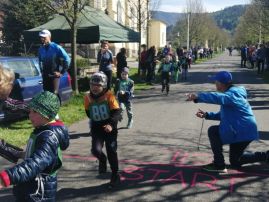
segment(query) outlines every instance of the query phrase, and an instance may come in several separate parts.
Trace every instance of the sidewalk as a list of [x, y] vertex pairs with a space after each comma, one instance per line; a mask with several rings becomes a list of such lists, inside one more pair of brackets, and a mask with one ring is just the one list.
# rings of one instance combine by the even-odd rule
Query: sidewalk
[[[132, 129], [124, 129], [127, 123], [125, 114], [125, 120], [119, 124], [118, 149], [122, 182], [119, 187], [111, 191], [107, 190], [106, 186], [111, 174], [99, 175], [97, 171], [98, 165], [95, 158], [90, 153], [91, 139], [88, 135], [89, 130], [88, 120], [84, 120], [69, 127], [71, 142], [69, 149], [64, 154], [64, 163], [59, 175], [57, 201], [89, 201], [93, 202], [128, 201], [200, 201], [268, 201], [269, 193], [267, 188], [269, 181], [269, 166], [256, 164], [246, 166], [245, 172], [232, 171], [226, 175], [220, 175], [203, 171], [200, 166], [211, 161], [212, 156], [207, 136], [207, 129], [210, 125], [218, 123], [213, 121], [205, 121], [202, 133], [200, 151], [196, 150], [202, 123], [201, 119], [196, 118], [195, 114], [198, 108], [208, 111], [217, 111], [219, 106], [203, 104], [196, 104], [185, 101], [185, 93], [200, 91], [215, 90], [215, 86], [208, 81], [208, 76], [224, 69], [232, 72], [235, 83], [244, 85], [249, 90], [249, 100], [256, 116], [261, 137], [261, 141], [252, 143], [248, 150], [261, 151], [268, 150], [269, 138], [268, 110], [269, 106], [269, 85], [263, 83], [253, 70], [239, 68], [240, 58], [236, 56], [229, 57], [227, 53], [203, 64], [191, 66], [188, 81], [171, 85], [171, 92], [169, 96], [162, 94], [160, 85], [155, 85], [154, 89], [141, 92], [134, 99], [134, 125]], [[0, 201], [12, 201], [11, 189], [0, 190]], [[8, 164], [0, 157], [1, 169]], [[225, 155], [228, 164], [228, 147], [224, 147]]]

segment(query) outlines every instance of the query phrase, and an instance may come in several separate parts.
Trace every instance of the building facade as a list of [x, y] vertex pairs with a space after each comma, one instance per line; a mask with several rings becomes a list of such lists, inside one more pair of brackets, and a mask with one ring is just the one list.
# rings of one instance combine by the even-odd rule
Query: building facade
[[[140, 32], [141, 40], [141, 44], [148, 44], [149, 47], [154, 45], [157, 48], [164, 47], [166, 44], [166, 23], [156, 20], [149, 20], [148, 13], [147, 0], [95, 0], [90, 2], [90, 6], [100, 10], [102, 12], [104, 12], [117, 22], [136, 31]], [[138, 58], [139, 43], [110, 43], [110, 49], [115, 56], [120, 50], [123, 47], [127, 49], [127, 56], [129, 57]], [[100, 44], [95, 44], [85, 45], [78, 45], [78, 54], [85, 52], [84, 56], [91, 58], [95, 58], [100, 48]], [[139, 8], [141, 8], [139, 14]]]

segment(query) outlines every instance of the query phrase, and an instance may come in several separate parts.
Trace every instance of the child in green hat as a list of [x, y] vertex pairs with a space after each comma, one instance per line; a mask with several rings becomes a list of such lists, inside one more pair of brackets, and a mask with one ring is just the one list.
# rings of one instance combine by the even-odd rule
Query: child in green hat
[[66, 149], [69, 145], [69, 137], [68, 130], [60, 120], [55, 121], [55, 117], [59, 110], [60, 104], [58, 97], [51, 92], [45, 91], [33, 97], [29, 105], [30, 112], [29, 117], [34, 129], [29, 139], [24, 155], [24, 161], [12, 167], [0, 172], [0, 188], [9, 186], [14, 184], [13, 191], [17, 201], [55, 201], [57, 188], [57, 171], [62, 165], [62, 158], [61, 151]]

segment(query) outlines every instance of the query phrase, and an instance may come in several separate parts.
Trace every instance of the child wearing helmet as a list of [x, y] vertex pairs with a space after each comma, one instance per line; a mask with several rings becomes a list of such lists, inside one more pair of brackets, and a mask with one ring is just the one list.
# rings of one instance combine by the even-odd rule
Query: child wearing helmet
[[[106, 75], [102, 72], [96, 72], [91, 76], [90, 81], [90, 92], [84, 96], [84, 105], [86, 113], [89, 118], [91, 122], [92, 149], [91, 150], [92, 154], [98, 159], [99, 163], [99, 174], [105, 173], [107, 170], [107, 157], [112, 171], [111, 178], [109, 185], [109, 188], [113, 188], [115, 186], [120, 183], [120, 177], [118, 173], [118, 166], [117, 143], [117, 124], [121, 116], [121, 111], [118, 103], [115, 97], [110, 90], [107, 89], [107, 79]], [[104, 145], [105, 142], [107, 156], [103, 153], [102, 149]]]

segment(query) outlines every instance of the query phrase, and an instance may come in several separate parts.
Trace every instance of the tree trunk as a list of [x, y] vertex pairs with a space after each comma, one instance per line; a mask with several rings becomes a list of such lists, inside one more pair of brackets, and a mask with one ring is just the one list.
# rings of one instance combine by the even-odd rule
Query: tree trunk
[[77, 64], [76, 59], [77, 53], [76, 55], [77, 51], [76, 39], [77, 37], [77, 28], [75, 24], [77, 23], [74, 23], [71, 28], [71, 40], [72, 38], [71, 49], [72, 61], [71, 63], [73, 71], [72, 73], [73, 75], [72, 82], [72, 86], [75, 93], [77, 96], [79, 93], [78, 87], [77, 70]]

